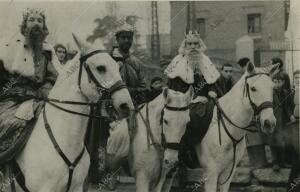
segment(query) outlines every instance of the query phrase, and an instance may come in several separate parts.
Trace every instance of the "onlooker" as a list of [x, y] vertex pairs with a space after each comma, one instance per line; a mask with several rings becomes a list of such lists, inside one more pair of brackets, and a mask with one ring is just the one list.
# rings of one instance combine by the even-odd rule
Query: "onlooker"
[[291, 92], [291, 86], [290, 79], [287, 73], [285, 71], [284, 73], [283, 66], [283, 61], [279, 58], [272, 58], [272, 65], [279, 64], [278, 69], [280, 74], [281, 73], [283, 74], [285, 85], [284, 83], [283, 89], [284, 89], [289, 92]]
[[233, 66], [231, 64], [227, 63], [223, 65], [221, 69], [221, 75], [216, 82], [214, 87], [213, 88], [216, 93], [217, 93], [218, 97], [219, 98], [225, 95], [233, 86], [234, 85], [232, 77]]
[[[246, 134], [246, 138], [247, 152], [250, 163], [251, 169], [251, 186], [254, 187], [258, 186], [258, 182], [256, 178], [254, 177], [253, 172], [255, 169], [264, 167], [267, 165], [267, 161], [265, 149], [265, 142], [262, 133], [258, 132], [254, 133], [249, 132]], [[242, 71], [244, 74], [247, 64], [251, 62], [249, 58], [247, 57], [243, 57], [245, 58], [241, 58], [237, 63], [241, 67]], [[258, 126], [255, 126], [251, 129], [254, 129]]]
[[300, 74], [300, 70], [296, 70], [293, 74], [293, 90], [294, 92], [293, 97], [294, 95], [293, 102], [294, 100], [293, 105], [294, 103], [293, 108], [293, 113], [290, 119], [290, 120], [294, 122], [294, 121], [299, 120], [299, 89], [300, 81], [299, 83]]
[[65, 46], [61, 44], [56, 44], [54, 47], [55, 52], [61, 64], [65, 64], [67, 61], [67, 50]]
[[[294, 150], [295, 151], [291, 154], [289, 154], [289, 158], [293, 159], [292, 167], [287, 187], [287, 191], [290, 192], [296, 192], [300, 191], [300, 185], [296, 185], [296, 181], [298, 180], [300, 173], [300, 152], [298, 146], [295, 146], [296, 149], [298, 148], [298, 152], [297, 150]], [[295, 137], [297, 137], [296, 142], [294, 142], [298, 144], [300, 139], [298, 135], [299, 135], [299, 128], [298, 130], [299, 124], [299, 114], [299, 84], [300, 86], [299, 79], [300, 72], [299, 70], [295, 70], [293, 74], [293, 95], [294, 97], [293, 114], [291, 117], [291, 121], [296, 124], [294, 125], [297, 130], [297, 135], [292, 135]]]
[[151, 101], [155, 98], [160, 94], [162, 93], [162, 78], [160, 77], [155, 77], [151, 80], [150, 87], [149, 92], [148, 92], [146, 96], [147, 96], [147, 102]]
[[[281, 92], [288, 93], [280, 105], [281, 105], [283, 112], [282, 112], [284, 115], [284, 122], [288, 122], [290, 120], [292, 113], [291, 108], [292, 110], [293, 102], [292, 91], [291, 86], [290, 79], [288, 75], [284, 70], [283, 66], [283, 62], [282, 59], [275, 57], [277, 58], [272, 58], [271, 63], [273, 64], [271, 65], [278, 64], [279, 64], [278, 69], [279, 70], [278, 74], [282, 74], [282, 78], [284, 79], [284, 83], [282, 87], [283, 91]], [[285, 158], [286, 164], [290, 164], [292, 163], [290, 158], [289, 157], [290, 152], [288, 148], [287, 148], [285, 152], [286, 156]], [[285, 121], [286, 120], [288, 121]]]
[[272, 154], [272, 160], [273, 170], [275, 171], [279, 171], [280, 167], [284, 166], [285, 162], [284, 155], [285, 157], [285, 152], [279, 148], [281, 146], [281, 136], [285, 130], [285, 124], [290, 121], [290, 118], [292, 113], [291, 106], [286, 103], [288, 98], [291, 93], [287, 91], [287, 82], [285, 81], [285, 77], [284, 73], [278, 73], [273, 77], [273, 81], [275, 84], [273, 96], [274, 114], [276, 118], [276, 126], [274, 132], [269, 136], [268, 136]]
[[[248, 132], [246, 136], [246, 140], [248, 156], [252, 167], [253, 167], [253, 169], [264, 167], [267, 165], [266, 153], [265, 152], [265, 143], [263, 137], [263, 136], [260, 132], [254, 133], [252, 133]], [[249, 58], [247, 57], [243, 57], [245, 58], [241, 58], [237, 63], [242, 69], [243, 74], [247, 65], [247, 64], [251, 62]]]

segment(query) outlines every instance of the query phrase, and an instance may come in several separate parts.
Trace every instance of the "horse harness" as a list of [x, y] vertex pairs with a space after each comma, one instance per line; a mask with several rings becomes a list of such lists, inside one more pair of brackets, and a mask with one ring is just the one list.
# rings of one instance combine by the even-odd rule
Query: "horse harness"
[[[259, 130], [253, 129], [248, 129], [251, 127], [257, 124], [256, 123], [252, 121], [249, 125], [243, 127], [241, 126], [236, 125], [228, 116], [223, 110], [219, 103], [217, 99], [213, 98], [213, 100], [217, 108], [218, 129], [219, 135], [219, 143], [221, 146], [221, 136], [220, 125], [221, 123], [227, 135], [230, 139], [233, 145], [233, 164], [230, 172], [228, 177], [227, 178], [224, 182], [220, 183], [222, 185], [226, 183], [232, 175], [236, 162], [236, 150], [237, 146], [244, 138], [244, 136], [238, 139], [234, 138], [230, 132], [229, 131], [225, 123], [224, 118], [232, 125], [237, 128], [245, 131], [252, 132], [256, 132]], [[247, 81], [250, 78], [259, 75], [265, 75], [269, 76], [269, 74], [267, 73], [255, 73], [257, 74], [250, 75], [245, 78], [245, 82], [244, 93], [248, 98], [251, 106], [254, 112], [254, 116], [257, 122], [258, 116], [262, 110], [269, 108], [273, 108], [273, 103], [270, 101], [266, 101], [262, 103], [258, 106], [255, 104], [251, 98], [249, 89], [249, 85]]]
[[[72, 163], [67, 157], [59, 146], [55, 138], [50, 125], [47, 118], [45, 108], [45, 104], [44, 106], [43, 113], [44, 125], [48, 135], [55, 149], [60, 156], [68, 167], [69, 172], [68, 173], [68, 179], [66, 192], [69, 192], [72, 182], [74, 170], [80, 161], [83, 156], [85, 149], [85, 145], [79, 154]], [[84, 67], [88, 75], [89, 82], [93, 82], [98, 87], [105, 91], [105, 97], [111, 96], [115, 92], [123, 88], [126, 88], [126, 85], [121, 80], [117, 82], [109, 88], [105, 88], [98, 82], [90, 68], [86, 63], [86, 60], [90, 57], [96, 54], [106, 52], [102, 50], [97, 50], [85, 55], [80, 57], [80, 65], [78, 79], [78, 86], [81, 92], [83, 93], [81, 89], [81, 83], [82, 71], [83, 67]], [[95, 107], [99, 105], [99, 103], [85, 102], [68, 101], [56, 100], [58, 99], [42, 98], [28, 96], [28, 98], [34, 99], [41, 100], [60, 110], [73, 114], [93, 118], [100, 118], [106, 120], [113, 120], [106, 117], [99, 115], [95, 115], [91, 114], [92, 109], [89, 114], [80, 113], [75, 111], [69, 110], [60, 106], [54, 103], [59, 103], [75, 105], [86, 105], [91, 107], [91, 108]], [[30, 192], [30, 190], [26, 187], [25, 178], [23, 173], [16, 161], [14, 160], [11, 165], [13, 173], [15, 176], [18, 183], [22, 189], [26, 192]], [[12, 190], [14, 192], [16, 191], [14, 180], [11, 184]]]
[[[164, 110], [166, 109], [172, 111], [185, 111], [189, 109], [189, 106], [181, 107], [173, 107], [166, 105], [164, 107], [161, 112], [160, 120], [161, 130], [161, 141], [159, 142], [157, 142], [155, 138], [151, 129], [149, 118], [149, 103], [147, 103], [141, 107], [145, 106], [146, 108], [146, 120], [144, 117], [141, 113], [139, 109], [138, 112], [142, 120], [146, 127], [148, 136], [147, 137], [148, 149], [150, 149], [150, 145], [152, 145], [156, 148], [163, 151], [166, 149], [179, 150], [180, 148], [180, 143], [168, 142], [166, 140], [164, 132], [163, 124]], [[150, 142], [151, 139], [152, 144]]]
[[[147, 133], [147, 144], [148, 150], [150, 150], [150, 146], [153, 145], [160, 153], [161, 162], [162, 162], [164, 154], [165, 149], [170, 149], [179, 151], [180, 147], [181, 146], [179, 142], [167, 142], [166, 139], [164, 132], [163, 122], [164, 112], [165, 109], [172, 111], [184, 111], [189, 110], [189, 105], [188, 105], [184, 107], [173, 107], [166, 105], [164, 107], [161, 112], [160, 120], [161, 130], [161, 141], [157, 142], [155, 138], [151, 129], [149, 118], [149, 103], [145, 103], [147, 104], [141, 106], [139, 109], [140, 109], [144, 107], [145, 105], [146, 109], [146, 120], [144, 117], [138, 109], [138, 112], [142, 120], [145, 125]], [[168, 175], [169, 175], [175, 171], [177, 166], [178, 166], [178, 162], [176, 162], [174, 167], [169, 171]], [[160, 178], [162, 173], [162, 169], [161, 168], [160, 174], [158, 178]], [[150, 142], [151, 139], [152, 144]], [[157, 182], [156, 185], [158, 184]]]

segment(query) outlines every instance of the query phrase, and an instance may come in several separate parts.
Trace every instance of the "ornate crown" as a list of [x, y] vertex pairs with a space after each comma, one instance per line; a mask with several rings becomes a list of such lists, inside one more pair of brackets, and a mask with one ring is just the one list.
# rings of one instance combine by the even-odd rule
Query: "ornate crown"
[[188, 33], [185, 33], [185, 38], [186, 40], [193, 39], [195, 38], [200, 39], [200, 34], [195, 30], [189, 30]]
[[23, 15], [23, 20], [27, 20], [29, 16], [29, 15], [33, 14], [37, 14], [41, 16], [45, 19], [45, 11], [43, 9], [39, 8], [28, 8], [24, 10]]

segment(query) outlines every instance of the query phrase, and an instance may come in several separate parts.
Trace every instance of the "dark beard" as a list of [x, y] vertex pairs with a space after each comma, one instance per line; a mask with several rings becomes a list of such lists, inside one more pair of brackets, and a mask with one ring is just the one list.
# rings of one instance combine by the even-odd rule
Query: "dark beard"
[[45, 32], [39, 26], [35, 25], [30, 29], [28, 29], [28, 33], [27, 33], [29, 41], [29, 43], [31, 47], [32, 48], [34, 53], [40, 53], [42, 50], [43, 41], [45, 40], [46, 36]]

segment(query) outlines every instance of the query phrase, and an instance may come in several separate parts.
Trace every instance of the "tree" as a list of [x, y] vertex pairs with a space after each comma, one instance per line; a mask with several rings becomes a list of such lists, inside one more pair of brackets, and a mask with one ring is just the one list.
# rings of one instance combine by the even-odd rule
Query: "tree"
[[[139, 18], [139, 17], [134, 15], [130, 15], [125, 18], [125, 20], [118, 20], [118, 18], [114, 16], [104, 16], [103, 18], [99, 18], [95, 19], [96, 24], [97, 22], [97, 27], [94, 29], [93, 34], [87, 37], [87, 41], [93, 43], [94, 43], [96, 39], [101, 38], [104, 42], [104, 44], [108, 50], [111, 50], [113, 46], [117, 45], [116, 43], [115, 36], [115, 32], [119, 26], [120, 27], [124, 22], [126, 22], [132, 26], [136, 26], [136, 23]], [[134, 27], [135, 41], [131, 49], [135, 52], [139, 50], [140, 50], [140, 46], [139, 41], [140, 35], [136, 28]]]

